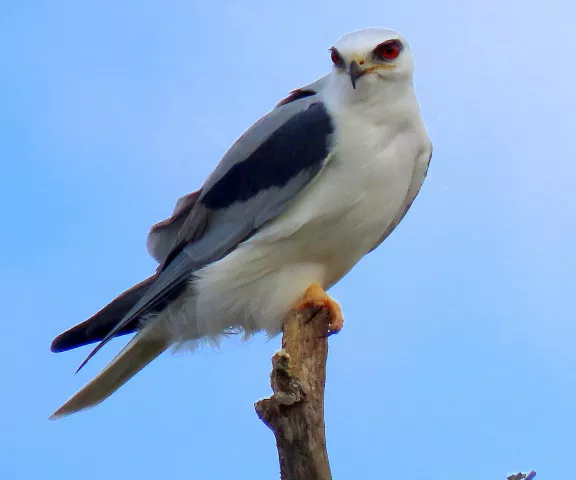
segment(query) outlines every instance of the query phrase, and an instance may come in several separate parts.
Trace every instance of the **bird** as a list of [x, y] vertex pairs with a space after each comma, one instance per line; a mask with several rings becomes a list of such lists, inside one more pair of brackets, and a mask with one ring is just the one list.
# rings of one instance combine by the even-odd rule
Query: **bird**
[[158, 265], [154, 274], [120, 295], [92, 317], [56, 337], [50, 347], [56, 353], [99, 342], [78, 370], [114, 337], [136, 334], [105, 368], [50, 416], [54, 420], [98, 405], [166, 350], [191, 349], [205, 343], [216, 343], [227, 334], [243, 332], [246, 338], [260, 332], [272, 337], [282, 332], [283, 321], [290, 310], [314, 307], [326, 308], [330, 318], [327, 335], [339, 332], [343, 325], [341, 305], [327, 294], [362, 258], [380, 245], [400, 223], [420, 191], [428, 171], [433, 149], [414, 88], [414, 57], [410, 46], [402, 34], [388, 28], [370, 27], [344, 34], [329, 50], [330, 72], [313, 82], [291, 92], [235, 141], [199, 189], [180, 198], [169, 218], [152, 226], [145, 246]]

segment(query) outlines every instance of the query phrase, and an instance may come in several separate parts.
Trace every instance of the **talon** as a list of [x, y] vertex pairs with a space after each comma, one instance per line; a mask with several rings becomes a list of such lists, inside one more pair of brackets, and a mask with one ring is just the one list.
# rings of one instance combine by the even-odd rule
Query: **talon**
[[330, 315], [330, 322], [328, 325], [328, 335], [336, 334], [343, 328], [343, 317], [340, 305], [325, 292], [321, 285], [314, 283], [308, 287], [296, 309], [306, 309], [312, 307], [321, 307], [327, 309]]
[[334, 303], [338, 309], [337, 315], [331, 310], [331, 321], [328, 326], [329, 335], [339, 333], [343, 326], [343, 316], [339, 305], [335, 301]]

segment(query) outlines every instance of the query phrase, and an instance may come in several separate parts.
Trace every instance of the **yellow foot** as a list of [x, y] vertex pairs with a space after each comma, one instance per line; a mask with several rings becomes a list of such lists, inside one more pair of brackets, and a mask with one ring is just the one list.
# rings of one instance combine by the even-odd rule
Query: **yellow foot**
[[314, 283], [308, 287], [296, 309], [304, 309], [312, 307], [319, 307], [327, 309], [330, 315], [330, 322], [328, 326], [328, 333], [329, 335], [337, 333], [343, 328], [343, 317], [340, 305], [329, 296], [324, 290], [321, 285]]

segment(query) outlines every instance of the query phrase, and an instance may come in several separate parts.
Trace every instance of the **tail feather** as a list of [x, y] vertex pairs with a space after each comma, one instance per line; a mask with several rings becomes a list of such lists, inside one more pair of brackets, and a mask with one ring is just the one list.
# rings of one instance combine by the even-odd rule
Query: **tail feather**
[[[62, 352], [102, 340], [118, 323], [124, 316], [142, 297], [156, 279], [156, 275], [153, 275], [140, 283], [127, 290], [89, 319], [71, 328], [54, 339], [50, 347], [52, 352]], [[118, 332], [118, 336], [135, 332], [138, 326], [138, 319], [131, 322]]]
[[171, 342], [167, 336], [160, 336], [159, 332], [147, 328], [137, 334], [115, 358], [93, 379], [55, 412], [50, 416], [50, 420], [55, 420], [94, 406], [100, 403], [111, 395], [148, 364], [162, 353], [169, 347]]

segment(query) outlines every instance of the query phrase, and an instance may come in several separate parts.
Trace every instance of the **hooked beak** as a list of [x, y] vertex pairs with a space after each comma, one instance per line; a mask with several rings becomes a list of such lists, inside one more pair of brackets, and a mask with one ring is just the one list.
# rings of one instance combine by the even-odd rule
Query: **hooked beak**
[[354, 60], [350, 62], [349, 69], [349, 74], [353, 88], [355, 89], [357, 80], [366, 72], [361, 68], [356, 60]]

